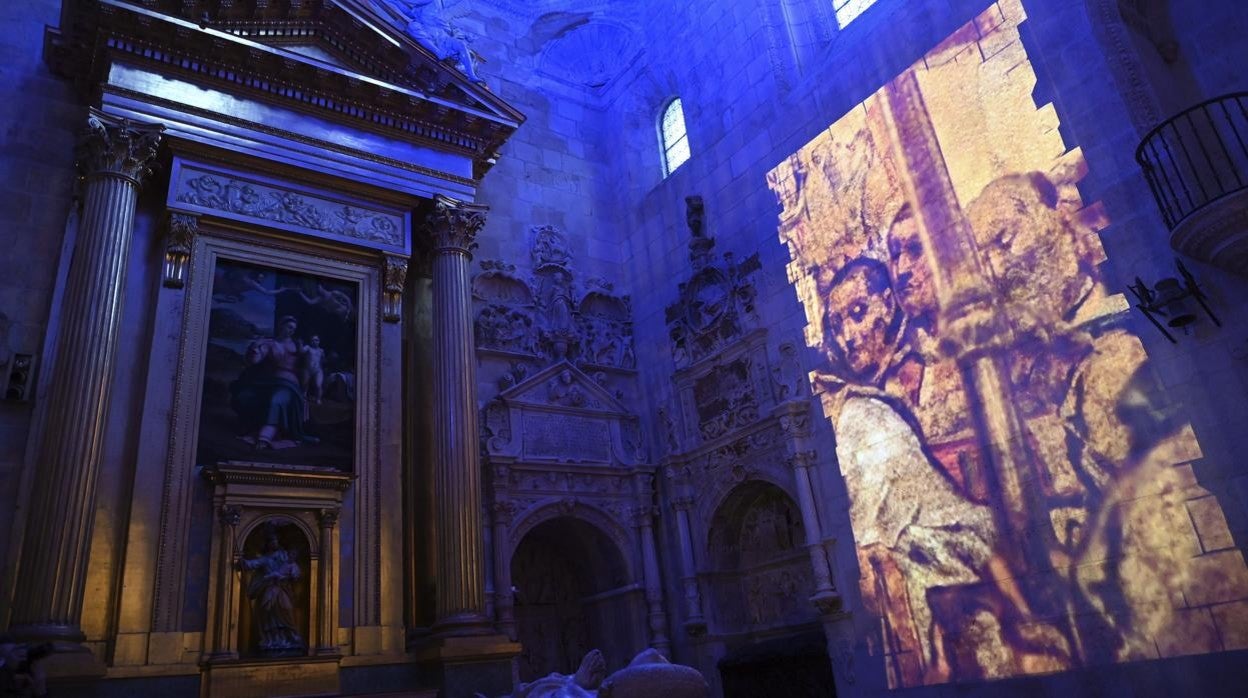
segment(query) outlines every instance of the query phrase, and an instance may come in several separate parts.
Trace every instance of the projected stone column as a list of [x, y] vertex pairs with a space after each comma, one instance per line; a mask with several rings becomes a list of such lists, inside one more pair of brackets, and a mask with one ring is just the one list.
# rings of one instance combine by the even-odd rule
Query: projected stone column
[[633, 511], [633, 522], [637, 530], [642, 549], [645, 597], [647, 603], [650, 634], [650, 646], [664, 654], [669, 654], [670, 646], [667, 634], [667, 625], [662, 603], [663, 597], [653, 527], [653, 521], [657, 511], [653, 505], [645, 504], [636, 507]]
[[1001, 525], [1017, 544], [1008, 551], [1017, 567], [1027, 567], [1026, 559], [1044, 559], [1044, 554], [1017, 555], [1021, 548], [1033, 548], [1041, 542], [1041, 536], [1028, 535], [1036, 511], [1028, 500], [1040, 488], [1026, 486], [1034, 478], [1025, 433], [1015, 408], [1002, 350], [1009, 346], [1010, 332], [996, 307], [989, 277], [980, 261], [973, 233], [957, 198], [915, 74], [909, 70], [886, 87], [890, 128], [896, 153], [907, 175], [903, 178], [916, 210], [916, 218], [930, 265], [938, 301], [941, 351], [956, 359], [967, 382], [978, 429], [985, 446], [994, 486], [987, 489], [998, 499]]
[[434, 468], [433, 489], [436, 523], [437, 555], [435, 632], [444, 635], [482, 634], [490, 632], [485, 609], [484, 579], [485, 573], [482, 521], [482, 500], [475, 368], [476, 364], [470, 290], [470, 260], [475, 237], [485, 222], [487, 207], [458, 201], [439, 195], [426, 221], [434, 244], [433, 275]]
[[788, 464], [793, 470], [806, 539], [805, 543], [810, 556], [816, 590], [810, 600], [823, 614], [841, 610], [842, 600], [834, 585], [829, 560], [821, 538], [821, 524], [819, 519], [811, 481], [811, 471], [816, 461], [816, 452], [807, 450], [794, 453], [788, 459]]
[[156, 156], [163, 126], [137, 123], [92, 109], [78, 147], [78, 167], [86, 180], [78, 235], [67, 275], [46, 408], [47, 419], [35, 458], [35, 478], [12, 608], [11, 631], [22, 638], [78, 643], [85, 639], [80, 627], [96, 501], [96, 488], [118, 350], [127, 273], [139, 187]]
[[673, 497], [672, 504], [676, 511], [682, 568], [681, 580], [686, 602], [686, 616], [685, 629], [688, 634], [695, 636], [703, 634], [706, 629], [706, 621], [703, 614], [701, 597], [697, 582], [695, 560], [693, 550], [694, 546], [689, 519], [689, 512], [693, 505], [693, 496], [686, 496]]

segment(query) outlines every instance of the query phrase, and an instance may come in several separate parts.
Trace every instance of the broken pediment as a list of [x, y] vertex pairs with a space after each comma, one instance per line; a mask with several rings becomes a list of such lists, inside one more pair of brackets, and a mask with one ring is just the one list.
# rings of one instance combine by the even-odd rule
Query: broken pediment
[[392, 137], [472, 157], [475, 177], [480, 177], [495, 161], [499, 148], [524, 119], [523, 115], [455, 66], [455, 61], [430, 49], [402, 27], [388, 0], [137, 0], [68, 0], [61, 28], [49, 30], [47, 58], [57, 72], [77, 78], [90, 93], [107, 83], [110, 66], [118, 61], [149, 68], [152, 72], [294, 109]]

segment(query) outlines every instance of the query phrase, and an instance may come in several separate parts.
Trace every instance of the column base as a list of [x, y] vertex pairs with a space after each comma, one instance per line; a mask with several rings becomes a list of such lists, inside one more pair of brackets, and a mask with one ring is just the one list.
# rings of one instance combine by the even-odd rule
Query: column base
[[416, 658], [436, 680], [440, 688], [438, 698], [472, 698], [479, 693], [489, 697], [510, 694], [516, 684], [515, 659], [521, 652], [522, 646], [502, 635], [476, 636], [438, 638], [415, 652]]
[[431, 628], [434, 638], [446, 638], [464, 636], [486, 636], [496, 634], [493, 625], [487, 616], [479, 613], [465, 613], [438, 619]]
[[52, 651], [40, 663], [48, 680], [67, 679], [80, 679], [103, 678], [106, 673], [106, 666], [88, 647], [74, 642], [57, 641], [47, 643]]

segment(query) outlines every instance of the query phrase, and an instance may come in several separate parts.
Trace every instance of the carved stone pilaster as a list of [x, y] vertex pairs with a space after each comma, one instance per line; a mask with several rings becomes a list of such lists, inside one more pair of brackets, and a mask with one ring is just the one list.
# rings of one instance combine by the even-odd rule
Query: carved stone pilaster
[[689, 494], [672, 497], [671, 503], [676, 513], [682, 569], [681, 579], [686, 605], [686, 619], [684, 627], [687, 634], [694, 637], [703, 635], [706, 631], [706, 621], [703, 613], [701, 596], [697, 580], [697, 573], [694, 555], [694, 543], [690, 521], [690, 512], [694, 504], [694, 498]]
[[165, 243], [163, 283], [165, 287], [180, 289], [184, 287], [195, 239], [199, 231], [198, 226], [199, 216], [175, 212], [171, 212], [168, 220]]
[[492, 502], [493, 532], [495, 615], [499, 631], [513, 641], [518, 637], [514, 613], [514, 595], [512, 591], [511, 568], [511, 550], [508, 544], [508, 534], [518, 508], [515, 502], [506, 500]]
[[408, 259], [401, 257], [386, 255], [384, 259], [382, 293], [382, 304], [383, 320], [387, 322], [400, 322], [402, 313], [402, 298], [408, 272]]
[[433, 244], [433, 350], [435, 462], [433, 486], [439, 559], [436, 575], [436, 630], [444, 635], [489, 633], [484, 590], [486, 570], [481, 509], [482, 493], [476, 389], [476, 362], [469, 264], [475, 236], [485, 222], [486, 207], [437, 196], [426, 221]]
[[[217, 595], [215, 602], [219, 610], [212, 625], [212, 636], [208, 641], [205, 654], [209, 659], [218, 660], [236, 659], [238, 655], [236, 636], [233, 632], [234, 584], [219, 583], [216, 589]], [[218, 520], [221, 526], [220, 542], [217, 554], [217, 580], [230, 579], [235, 573], [234, 564], [237, 528], [241, 521], [243, 511], [241, 506], [227, 505], [218, 508]]]
[[[657, 513], [657, 507], [645, 503], [634, 507], [630, 512], [633, 524], [641, 541], [644, 577], [643, 581], [648, 611], [648, 621], [651, 647], [665, 654], [671, 649], [667, 633], [667, 621], [663, 609], [663, 594], [653, 527], [653, 523]], [[648, 487], [643, 493], [643, 498], [647, 500], [652, 496]]]
[[316, 655], [337, 655], [339, 651], [337, 641], [337, 604], [333, 603], [334, 572], [336, 565], [336, 552], [334, 544], [333, 531], [337, 524], [340, 516], [340, 508], [325, 508], [319, 510], [318, 520], [320, 524], [320, 573], [318, 577], [318, 603], [317, 608], [321, 610], [317, 632]]
[[14, 593], [11, 630], [21, 638], [82, 641], [80, 624], [95, 508], [96, 488], [122, 323], [123, 299], [139, 185], [156, 155], [162, 126], [140, 124], [92, 110], [77, 152], [85, 184], [79, 232], [65, 283], [60, 327], [47, 402], [47, 421], [35, 454], [36, 474], [29, 505], [38, 515], [30, 518], [21, 550], [21, 581]]

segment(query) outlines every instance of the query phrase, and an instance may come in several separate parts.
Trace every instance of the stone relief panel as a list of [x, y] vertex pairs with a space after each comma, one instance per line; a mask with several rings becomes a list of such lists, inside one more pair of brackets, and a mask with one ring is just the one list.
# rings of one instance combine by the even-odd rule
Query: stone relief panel
[[[617, 398], [633, 390], [631, 378], [635, 375], [636, 361], [633, 338], [631, 298], [616, 293], [612, 283], [598, 278], [579, 279], [565, 233], [552, 225], [538, 225], [529, 229], [529, 272], [518, 271], [515, 264], [494, 260], [481, 261], [481, 272], [474, 278], [475, 326], [477, 344], [487, 375], [496, 376], [499, 390], [506, 390], [525, 380], [534, 371], [565, 360], [592, 375]], [[574, 408], [584, 396], [571, 392], [563, 395], [557, 385], [551, 384], [555, 402]]]
[[355, 245], [408, 254], [408, 214], [397, 209], [385, 209], [377, 205], [351, 200], [285, 182], [269, 181], [260, 177], [197, 164], [178, 159], [175, 164], [168, 204], [170, 208], [215, 215], [236, 220], [261, 223], [293, 232], [348, 242]]
[[703, 205], [700, 196], [687, 197], [687, 218], [693, 237], [689, 245], [691, 265], [695, 273], [685, 282], [680, 284], [678, 300], [666, 308], [666, 319], [674, 364], [677, 369], [686, 368], [718, 352], [759, 326], [754, 304], [757, 294], [755, 274], [762, 268], [757, 252], [738, 263], [732, 253], [725, 253], [720, 261], [713, 261], [712, 253], [716, 240], [703, 234]]

